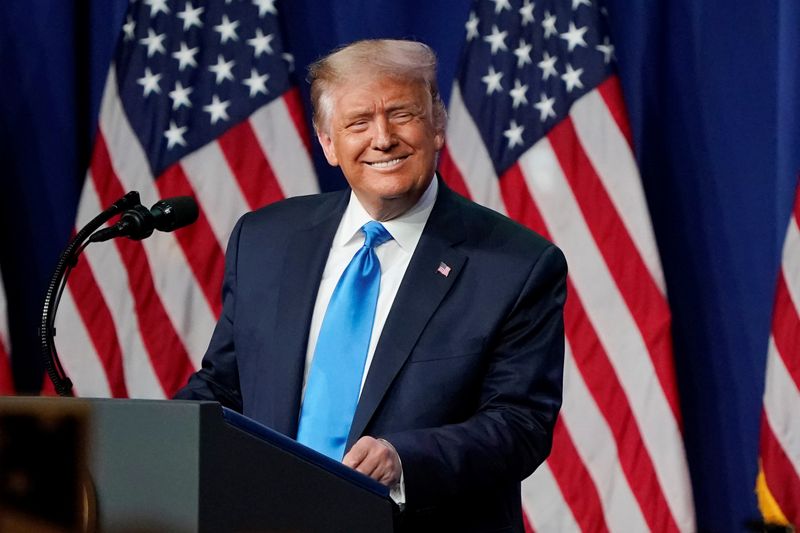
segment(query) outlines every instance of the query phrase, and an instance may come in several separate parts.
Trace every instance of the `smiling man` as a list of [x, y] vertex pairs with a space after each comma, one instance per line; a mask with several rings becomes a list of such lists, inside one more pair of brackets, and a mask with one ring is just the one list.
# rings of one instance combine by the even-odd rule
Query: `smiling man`
[[393, 498], [402, 506], [406, 530], [523, 531], [519, 483], [547, 457], [560, 404], [564, 348], [562, 311], [566, 294], [566, 262], [557, 247], [508, 219], [456, 195], [435, 175], [436, 158], [444, 143], [445, 111], [436, 85], [436, 58], [428, 46], [411, 41], [369, 40], [347, 45], [310, 66], [310, 77], [315, 129], [329, 164], [340, 167], [351, 188], [346, 191], [285, 200], [244, 216], [235, 227], [228, 247], [222, 314], [200, 369], [177, 398], [217, 400], [391, 487]]

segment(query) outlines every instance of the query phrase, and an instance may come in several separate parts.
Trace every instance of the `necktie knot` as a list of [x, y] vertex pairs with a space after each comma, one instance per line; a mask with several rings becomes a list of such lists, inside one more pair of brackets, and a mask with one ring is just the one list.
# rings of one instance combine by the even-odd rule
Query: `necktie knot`
[[391, 235], [380, 222], [370, 221], [361, 228], [365, 236], [364, 246], [368, 248], [374, 248], [392, 239]]

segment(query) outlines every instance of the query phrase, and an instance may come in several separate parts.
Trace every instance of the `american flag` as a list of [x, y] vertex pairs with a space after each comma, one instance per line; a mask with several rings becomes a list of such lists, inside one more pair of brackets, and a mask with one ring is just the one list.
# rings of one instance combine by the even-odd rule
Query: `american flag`
[[235, 221], [243, 213], [288, 196], [318, 192], [299, 93], [290, 78], [294, 60], [282, 44], [277, 0], [235, 1], [147, 0], [131, 2], [105, 86], [94, 149], [78, 209], [77, 229], [126, 192], [137, 189], [147, 207], [162, 197], [193, 195], [201, 206], [198, 222], [172, 234], [158, 234], [140, 243], [121, 238], [111, 243], [89, 246], [70, 278], [57, 325], [57, 343], [64, 368], [74, 382], [76, 393], [83, 396], [162, 398], [171, 396], [199, 366], [221, 307], [220, 294], [226, 243]]
[[766, 382], [763, 403], [760, 449], [760, 467], [757, 489], [760, 507], [767, 522], [800, 526], [800, 412], [800, 186], [796, 193], [794, 205], [783, 247], [781, 268], [779, 272], [773, 314], [772, 327], [767, 356]]
[[9, 334], [7, 318], [7, 305], [5, 292], [2, 277], [0, 273], [0, 395], [10, 395], [15, 393], [10, 361], [10, 349]]
[[446, 181], [462, 194], [503, 213], [553, 240], [565, 252], [570, 268], [566, 309], [566, 348], [563, 407], [556, 427], [552, 455], [523, 485], [523, 505], [529, 531], [691, 531], [695, 529], [692, 495], [684, 449], [670, 334], [670, 317], [662, 269], [632, 147], [632, 140], [615, 65], [614, 47], [608, 35], [606, 10], [593, 0], [481, 0], [474, 2], [466, 27], [466, 41], [461, 67], [451, 95], [446, 145], [439, 164]]

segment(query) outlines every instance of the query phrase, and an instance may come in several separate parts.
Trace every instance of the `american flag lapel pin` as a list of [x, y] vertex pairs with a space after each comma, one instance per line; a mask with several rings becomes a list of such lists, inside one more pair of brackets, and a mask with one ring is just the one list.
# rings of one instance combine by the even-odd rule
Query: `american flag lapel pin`
[[437, 272], [445, 277], [447, 277], [451, 271], [451, 267], [446, 264], [447, 263], [441, 262], [440, 263], [437, 269]]

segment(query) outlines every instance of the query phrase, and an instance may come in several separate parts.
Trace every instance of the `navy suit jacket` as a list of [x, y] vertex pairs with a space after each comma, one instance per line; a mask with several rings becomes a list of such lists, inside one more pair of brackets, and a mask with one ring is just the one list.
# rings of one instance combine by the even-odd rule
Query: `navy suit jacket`
[[[363, 434], [384, 438], [393, 444], [402, 460], [407, 495], [406, 528], [411, 531], [437, 528], [464, 531], [522, 531], [519, 483], [547, 457], [561, 397], [564, 344], [563, 312], [566, 290], [566, 262], [558, 247], [505, 217], [456, 195], [440, 181], [437, 200], [403, 279], [381, 334], [354, 418], [347, 449]], [[349, 199], [350, 190], [285, 200], [244, 216], [234, 228], [227, 252], [222, 313], [201, 368], [175, 397], [187, 399], [214, 399], [292, 438], [296, 436], [309, 327], [318, 287], [332, 241]], [[442, 262], [451, 268], [447, 276], [437, 270]]]

